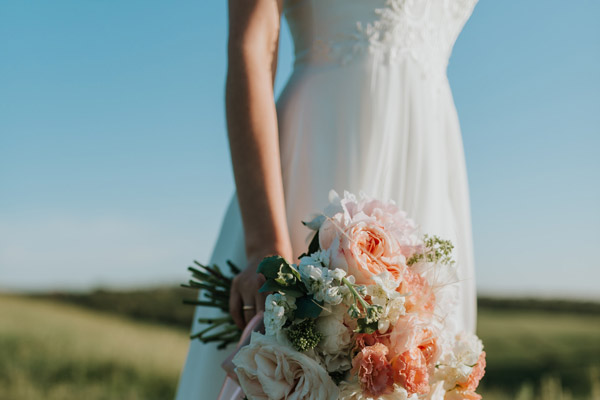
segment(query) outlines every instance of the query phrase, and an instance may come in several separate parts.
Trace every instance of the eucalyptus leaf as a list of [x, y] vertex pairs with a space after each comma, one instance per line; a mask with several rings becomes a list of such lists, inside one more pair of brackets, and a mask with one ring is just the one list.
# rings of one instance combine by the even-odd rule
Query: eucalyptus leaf
[[306, 318], [316, 318], [321, 314], [322, 310], [323, 303], [315, 301], [312, 295], [306, 295], [296, 299], [296, 305], [295, 318], [299, 319]]

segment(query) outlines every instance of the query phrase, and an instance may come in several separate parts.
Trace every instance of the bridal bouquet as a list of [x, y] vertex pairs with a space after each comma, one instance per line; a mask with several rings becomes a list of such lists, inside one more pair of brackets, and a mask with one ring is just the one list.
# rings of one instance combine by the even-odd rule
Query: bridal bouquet
[[267, 257], [257, 270], [267, 278], [261, 292], [271, 292], [266, 299], [264, 318], [265, 333], [253, 332], [250, 343], [239, 350], [233, 359], [240, 384], [248, 399], [384, 400], [469, 400], [482, 398], [474, 392], [484, 373], [485, 355], [481, 341], [473, 334], [456, 331], [451, 325], [455, 304], [455, 269], [452, 257], [453, 244], [437, 237], [419, 237], [414, 223], [395, 204], [346, 193], [342, 199], [332, 192], [329, 205], [323, 213], [305, 225], [315, 232], [308, 250], [295, 265], [278, 256]]

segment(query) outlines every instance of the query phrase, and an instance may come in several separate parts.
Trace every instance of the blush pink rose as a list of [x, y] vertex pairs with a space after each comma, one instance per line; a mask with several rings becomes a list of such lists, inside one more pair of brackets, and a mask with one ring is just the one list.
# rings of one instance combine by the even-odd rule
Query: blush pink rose
[[393, 392], [394, 376], [394, 372], [390, 364], [387, 359], [388, 349], [386, 346], [380, 343], [374, 344], [376, 345], [364, 347], [355, 357], [352, 362], [352, 372], [358, 375], [359, 382], [362, 389], [366, 394], [375, 398], [385, 394], [389, 394]]
[[463, 388], [472, 391], [476, 390], [478, 386], [480, 381], [485, 374], [486, 360], [486, 354], [484, 350], [480, 355], [478, 359], [477, 363], [473, 369], [466, 382], [457, 383]]
[[423, 353], [419, 348], [415, 347], [403, 353], [392, 361], [392, 367], [395, 373], [394, 380], [405, 388], [409, 394], [423, 394], [428, 393], [430, 389], [429, 384], [429, 378], [427, 361]]

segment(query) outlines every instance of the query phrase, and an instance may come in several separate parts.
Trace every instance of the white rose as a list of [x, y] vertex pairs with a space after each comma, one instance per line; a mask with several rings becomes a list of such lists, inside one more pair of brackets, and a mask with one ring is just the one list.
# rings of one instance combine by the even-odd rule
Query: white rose
[[314, 360], [305, 355], [277, 342], [275, 338], [266, 336], [253, 331], [250, 344], [240, 349], [233, 359], [233, 362], [236, 366], [235, 371], [244, 392], [249, 399], [272, 400], [286, 399], [295, 400], [329, 400], [338, 398], [339, 390], [326, 371]]
[[352, 341], [352, 336], [350, 330], [343, 322], [343, 314], [333, 313], [332, 314], [318, 318], [316, 321], [316, 328], [322, 336], [322, 338], [318, 346], [319, 350], [325, 353], [332, 354], [338, 353], [349, 347]]

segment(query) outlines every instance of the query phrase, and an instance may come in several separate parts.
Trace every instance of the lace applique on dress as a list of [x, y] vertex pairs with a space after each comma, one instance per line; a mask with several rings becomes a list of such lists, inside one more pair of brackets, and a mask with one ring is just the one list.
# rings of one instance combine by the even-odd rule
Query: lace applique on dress
[[340, 33], [334, 38], [319, 38], [314, 41], [311, 51], [312, 55], [319, 59], [329, 58], [343, 64], [351, 63], [353, 59], [368, 52], [386, 63], [401, 62], [410, 56], [422, 69], [424, 76], [444, 74], [455, 41], [478, 0], [386, 0], [383, 7], [374, 9], [375, 18], [368, 22], [357, 21], [355, 32]]

